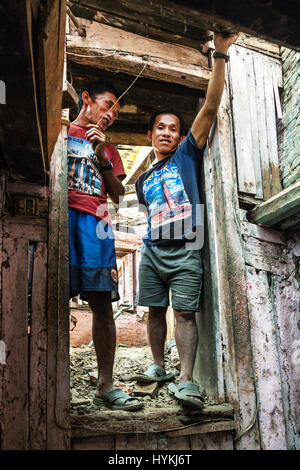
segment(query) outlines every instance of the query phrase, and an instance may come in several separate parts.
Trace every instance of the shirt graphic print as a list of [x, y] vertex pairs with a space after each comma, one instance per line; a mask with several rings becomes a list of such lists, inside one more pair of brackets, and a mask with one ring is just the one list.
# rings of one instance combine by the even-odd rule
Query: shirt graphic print
[[100, 171], [98, 167], [98, 160], [93, 150], [91, 143], [81, 138], [68, 135], [68, 189], [78, 191], [93, 196], [101, 197], [103, 194], [103, 179]]
[[173, 162], [170, 162], [160, 169], [153, 171], [143, 184], [143, 192], [145, 200], [147, 203], [152, 229], [184, 219], [191, 215], [191, 206], [182, 181], [178, 168]]

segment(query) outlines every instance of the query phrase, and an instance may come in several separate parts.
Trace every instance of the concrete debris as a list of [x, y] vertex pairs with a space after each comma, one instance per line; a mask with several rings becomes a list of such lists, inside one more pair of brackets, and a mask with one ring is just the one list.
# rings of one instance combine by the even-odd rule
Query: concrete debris
[[[70, 354], [72, 387], [71, 413], [80, 415], [101, 412], [107, 407], [94, 405], [92, 401], [95, 393], [98, 374], [96, 356], [94, 348], [87, 345], [72, 346]], [[135, 396], [141, 389], [141, 383], [138, 387], [136, 382], [129, 379], [137, 372], [144, 372], [153, 362], [151, 351], [149, 346], [139, 347], [128, 347], [120, 343], [116, 350], [114, 372], [114, 387], [121, 388], [130, 395]], [[181, 408], [177, 400], [170, 395], [167, 389], [168, 382], [157, 384], [156, 382], [152, 393], [149, 392], [140, 398], [144, 403], [145, 408], [163, 408], [176, 407]], [[177, 348], [173, 347], [168, 351], [166, 346], [165, 355], [165, 369], [175, 372], [175, 383], [178, 379], [180, 365]], [[207, 404], [211, 404], [209, 399], [207, 399]]]
[[152, 398], [156, 396], [158, 392], [158, 384], [157, 382], [153, 382], [151, 383], [144, 384], [138, 383], [136, 383], [134, 394], [136, 396], [145, 396], [150, 395]]

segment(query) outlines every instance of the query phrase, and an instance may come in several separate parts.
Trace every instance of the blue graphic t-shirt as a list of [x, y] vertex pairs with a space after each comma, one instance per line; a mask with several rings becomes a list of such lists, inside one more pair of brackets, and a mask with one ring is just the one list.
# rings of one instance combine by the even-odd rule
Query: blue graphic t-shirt
[[166, 244], [195, 239], [195, 228], [203, 225], [203, 221], [199, 191], [200, 166], [204, 150], [198, 147], [190, 130], [187, 138], [181, 143], [173, 155], [155, 164], [138, 178], [136, 185], [136, 191], [141, 210], [147, 211], [148, 229], [143, 241], [147, 244]]

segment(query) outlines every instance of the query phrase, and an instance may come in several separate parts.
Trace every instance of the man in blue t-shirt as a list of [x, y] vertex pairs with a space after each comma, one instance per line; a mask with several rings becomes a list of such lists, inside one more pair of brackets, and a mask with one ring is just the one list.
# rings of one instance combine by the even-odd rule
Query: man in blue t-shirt
[[195, 312], [199, 310], [199, 304], [203, 272], [200, 250], [203, 244], [203, 222], [199, 191], [200, 165], [210, 128], [217, 114], [223, 91], [225, 78], [225, 63], [228, 59], [227, 50], [237, 40], [238, 34], [226, 36], [215, 32], [214, 37], [215, 48], [213, 68], [207, 91], [205, 103], [195, 119], [187, 137], [184, 139], [184, 124], [180, 115], [171, 109], [161, 109], [152, 116], [147, 136], [155, 150], [156, 161], [149, 170], [140, 175], [136, 183], [136, 190], [139, 203], [147, 216], [148, 228], [144, 237], [139, 270], [139, 291], [136, 304], [149, 307], [149, 315], [147, 329], [154, 362], [145, 373], [137, 374], [134, 378], [139, 381], [149, 382], [170, 380], [175, 374], [164, 370], [164, 346], [167, 332], [166, 313], [169, 303], [169, 290], [171, 290], [171, 299], [176, 321], [175, 338], [180, 360], [181, 367], [178, 385], [171, 383], [169, 387], [170, 392], [184, 404], [199, 408], [203, 408], [203, 397], [192, 378], [198, 340]]

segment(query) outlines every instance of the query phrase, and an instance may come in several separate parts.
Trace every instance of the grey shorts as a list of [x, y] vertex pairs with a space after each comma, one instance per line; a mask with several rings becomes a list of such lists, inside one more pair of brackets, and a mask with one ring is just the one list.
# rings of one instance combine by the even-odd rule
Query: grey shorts
[[141, 259], [139, 267], [139, 289], [136, 301], [137, 305], [142, 306], [158, 306], [165, 307], [169, 306], [169, 291], [171, 291], [171, 299], [172, 307], [178, 310], [198, 311], [200, 299], [203, 272], [201, 254], [200, 250], [187, 250], [184, 243], [169, 246], [143, 245], [141, 252]]

